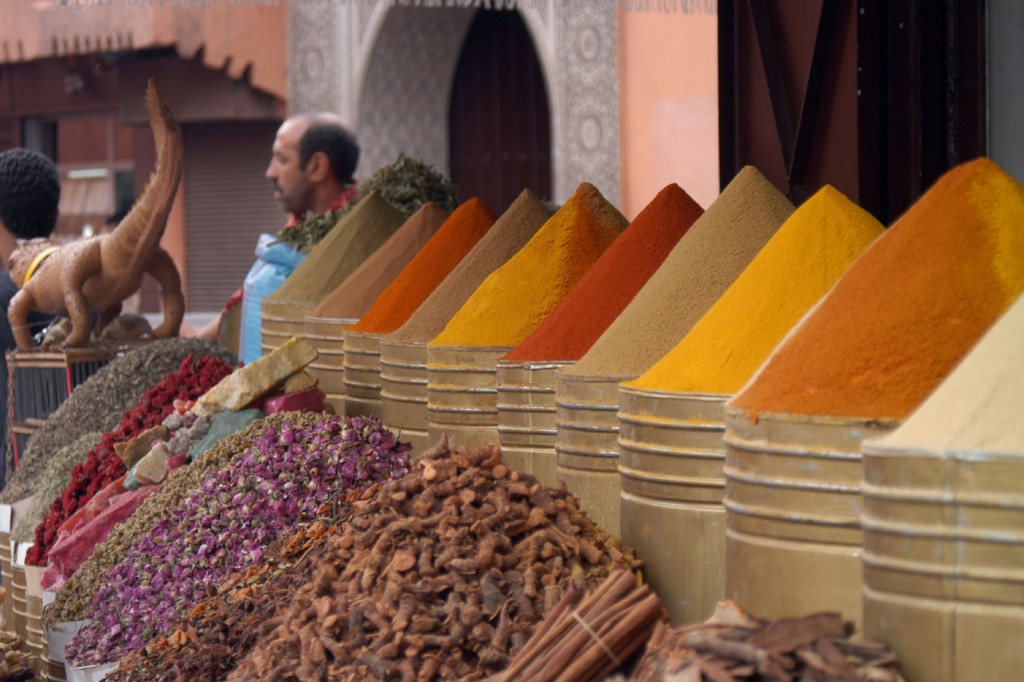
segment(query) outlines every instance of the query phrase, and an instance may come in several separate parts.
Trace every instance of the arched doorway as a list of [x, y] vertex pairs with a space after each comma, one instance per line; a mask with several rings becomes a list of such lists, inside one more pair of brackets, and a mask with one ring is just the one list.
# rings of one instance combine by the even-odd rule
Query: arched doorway
[[449, 157], [451, 178], [458, 185], [460, 198], [481, 197], [495, 212], [502, 213], [525, 187], [543, 199], [552, 197], [551, 122], [547, 90], [539, 61], [527, 28], [518, 11], [478, 10], [462, 47], [453, 83], [449, 115]]

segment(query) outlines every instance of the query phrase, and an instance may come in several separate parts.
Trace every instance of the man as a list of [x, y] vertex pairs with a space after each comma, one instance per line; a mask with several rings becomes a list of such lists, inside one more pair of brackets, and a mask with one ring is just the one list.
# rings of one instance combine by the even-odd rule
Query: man
[[271, 160], [264, 174], [274, 189], [274, 197], [291, 215], [289, 224], [294, 224], [308, 212], [319, 214], [342, 207], [351, 199], [355, 191], [353, 175], [359, 158], [359, 148], [353, 135], [345, 128], [340, 117], [331, 112], [296, 114], [286, 120], [278, 129], [272, 148]]
[[[312, 112], [293, 115], [284, 121], [278, 129], [272, 147], [271, 159], [264, 175], [271, 183], [274, 199], [280, 203], [289, 215], [285, 227], [293, 227], [309, 212], [320, 214], [341, 208], [350, 202], [356, 193], [354, 174], [359, 158], [360, 150], [353, 133], [347, 129], [339, 115], [329, 112]], [[239, 289], [229, 300], [219, 315], [196, 334], [201, 338], [216, 339], [225, 314], [242, 301], [243, 290]], [[258, 354], [259, 340], [247, 338], [243, 344], [249, 347], [248, 356]], [[248, 303], [258, 307], [259, 301]]]
[[[15, 250], [17, 239], [49, 238], [56, 225], [60, 193], [59, 176], [53, 162], [41, 153], [22, 148], [15, 148], [0, 153], [0, 258], [4, 267], [0, 274], [0, 303], [3, 309], [0, 319], [0, 345], [4, 354], [16, 347], [7, 315], [8, 305], [19, 289], [8, 273], [11, 253]], [[0, 364], [0, 450], [5, 456], [8, 451], [8, 398], [7, 365], [5, 357]], [[29, 317], [29, 324], [36, 332], [52, 321], [51, 317], [33, 313]], [[0, 478], [4, 475], [6, 467], [0, 465]]]

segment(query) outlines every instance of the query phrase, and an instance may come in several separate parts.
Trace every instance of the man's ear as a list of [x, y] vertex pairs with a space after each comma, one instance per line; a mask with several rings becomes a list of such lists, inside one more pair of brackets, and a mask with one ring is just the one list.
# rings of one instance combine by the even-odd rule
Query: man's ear
[[324, 151], [313, 152], [306, 164], [305, 173], [308, 180], [314, 182], [322, 182], [331, 174], [329, 158]]

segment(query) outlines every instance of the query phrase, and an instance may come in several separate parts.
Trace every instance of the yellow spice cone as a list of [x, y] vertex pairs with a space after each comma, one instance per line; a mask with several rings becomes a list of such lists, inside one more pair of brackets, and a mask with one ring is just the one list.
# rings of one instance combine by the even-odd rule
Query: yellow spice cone
[[740, 390], [788, 331], [834, 284], [857, 258], [885, 230], [879, 222], [833, 187], [827, 184], [790, 216], [731, 286], [677, 345], [648, 371], [637, 379], [623, 385], [639, 388], [693, 393], [732, 394]]
[[535, 329], [627, 225], [626, 219], [590, 183], [582, 183], [572, 198], [553, 215], [518, 253], [489, 275], [448, 323], [444, 330], [427, 345], [433, 346], [516, 346]]

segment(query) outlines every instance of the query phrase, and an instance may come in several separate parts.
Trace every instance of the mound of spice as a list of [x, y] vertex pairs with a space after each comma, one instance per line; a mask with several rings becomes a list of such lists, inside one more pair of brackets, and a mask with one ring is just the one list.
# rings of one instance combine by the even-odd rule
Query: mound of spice
[[638, 388], [716, 394], [733, 394], [740, 390], [788, 331], [835, 283], [884, 230], [882, 225], [833, 187], [825, 186], [799, 207], [780, 228], [726, 292], [669, 353], [638, 379], [626, 385]]
[[459, 263], [495, 222], [495, 216], [489, 207], [480, 198], [473, 198], [460, 205], [445, 222], [442, 227], [389, 286], [380, 295], [359, 322], [348, 328], [357, 332], [384, 334], [391, 332], [401, 326], [434, 289]]
[[310, 315], [320, 318], [345, 319], [357, 319], [363, 316], [379, 295], [387, 288], [423, 247], [437, 232], [450, 214], [433, 202], [428, 202], [407, 220], [394, 234], [357, 268], [333, 291], [316, 306]]
[[578, 362], [559, 371], [571, 376], [633, 378], [643, 373], [675, 346], [729, 287], [794, 210], [792, 204], [755, 168], [748, 166], [741, 171], [679, 241], [657, 271]]
[[208, 471], [222, 469], [238, 454], [251, 448], [254, 440], [261, 437], [268, 427], [279, 429], [286, 419], [301, 424], [314, 417], [282, 413], [257, 420], [242, 430], [221, 438], [201, 457], [187, 465], [179, 468], [127, 519], [113, 529], [107, 539], [97, 546], [91, 554], [57, 592], [54, 602], [44, 608], [44, 622], [51, 624], [56, 622], [81, 620], [87, 617], [93, 597], [105, 585], [108, 573], [125, 559], [133, 546], [159, 522], [167, 518], [193, 490], [198, 489]]
[[33, 540], [36, 528], [48, 514], [52, 503], [66, 488], [72, 480], [72, 471], [76, 466], [84, 463], [88, 453], [98, 445], [103, 434], [95, 432], [83, 435], [73, 443], [58, 450], [50, 460], [45, 470], [36, 483], [32, 503], [26, 513], [17, 520], [11, 531], [11, 540], [18, 542], [29, 542]]
[[1024, 289], [1024, 187], [988, 159], [977, 159], [949, 170], [856, 262], [829, 293], [782, 342], [731, 404], [752, 414], [781, 413], [876, 419], [904, 419], [945, 377]]
[[519, 362], [542, 360], [574, 361], [580, 358], [615, 319], [658, 268], [679, 240], [704, 211], [678, 184], [671, 184], [660, 191], [620, 236], [615, 240], [535, 331], [501, 360]]
[[224, 679], [227, 675], [258, 641], [259, 637], [273, 629], [275, 616], [286, 609], [294, 593], [312, 579], [330, 537], [338, 531], [337, 524], [352, 518], [351, 502], [371, 496], [379, 486], [375, 485], [340, 496], [337, 504], [319, 509], [315, 522], [301, 528], [286, 539], [272, 544], [266, 560], [234, 574], [217, 588], [215, 595], [206, 597], [195, 606], [174, 632], [157, 638], [144, 647], [129, 654], [120, 661], [119, 670], [107, 675], [109, 682], [146, 682], [156, 679], [195, 680]]
[[353, 517], [332, 537], [311, 581], [294, 593], [288, 607], [266, 624], [269, 631], [230, 675], [228, 680], [310, 678], [327, 679], [474, 679], [502, 670], [568, 589], [599, 585], [617, 566], [637, 567], [631, 551], [619, 548], [618, 540], [600, 530], [580, 511], [576, 500], [564, 489], [546, 489], [531, 476], [508, 470], [495, 446], [474, 450], [458, 448], [451, 452], [443, 440], [415, 460], [410, 475], [384, 485], [372, 498], [353, 503]]
[[627, 225], [627, 221], [616, 208], [609, 203], [593, 185], [583, 182], [572, 197], [560, 208], [515, 256], [489, 275], [448, 323], [443, 331], [428, 344], [439, 346], [516, 346], [538, 326]]
[[153, 341], [112, 360], [76, 388], [60, 406], [32, 436], [16, 470], [0, 494], [0, 503], [11, 504], [33, 494], [37, 478], [42, 474], [52, 454], [90, 432], [105, 433], [116, 429], [125, 412], [133, 408], [144, 394], [169, 373], [176, 371], [185, 357], [209, 355], [231, 363], [237, 362], [235, 356], [214, 342], [190, 338], [174, 338]]
[[116, 431], [104, 434], [99, 444], [87, 454], [86, 461], [72, 470], [72, 479], [61, 495], [52, 502], [49, 514], [36, 528], [34, 543], [26, 558], [27, 565], [45, 566], [48, 550], [56, 540], [59, 527], [90, 500], [96, 493], [126, 473], [126, 468], [114, 449], [115, 444], [128, 441], [146, 429], [159, 424], [174, 410], [176, 400], [195, 400], [232, 372], [232, 367], [222, 360], [211, 356], [203, 356], [195, 360], [189, 355], [181, 363], [177, 373], [169, 375], [146, 393], [132, 410], [126, 413]]
[[472, 249], [411, 315], [403, 325], [387, 337], [392, 340], [425, 343], [441, 333], [450, 319], [490, 274], [518, 252], [551, 217], [551, 213], [530, 190], [524, 190]]
[[405, 221], [406, 217], [392, 207], [377, 194], [370, 194], [350, 212], [319, 242], [310, 251], [275, 292], [266, 297], [263, 301], [272, 301], [314, 305], [321, 301], [344, 281], [358, 266], [387, 240]]
[[91, 623], [78, 633], [66, 650], [66, 659], [79, 666], [115, 661], [171, 628], [207, 593], [234, 572], [261, 561], [267, 545], [299, 524], [312, 521], [318, 509], [343, 491], [403, 475], [408, 471], [407, 447], [375, 420], [322, 415], [309, 425], [284, 421], [279, 428], [268, 427], [248, 450], [233, 459], [226, 469], [209, 471], [202, 482], [169, 517], [161, 521], [133, 547], [128, 558], [108, 573], [109, 584], [94, 595]]

